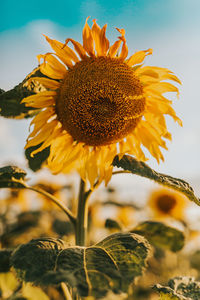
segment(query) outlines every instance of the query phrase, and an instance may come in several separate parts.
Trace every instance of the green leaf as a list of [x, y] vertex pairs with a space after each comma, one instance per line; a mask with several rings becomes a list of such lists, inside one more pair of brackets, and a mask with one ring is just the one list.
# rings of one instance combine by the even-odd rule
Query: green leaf
[[181, 250], [183, 248], [185, 239], [184, 234], [180, 231], [174, 228], [168, 226], [160, 222], [150, 221], [146, 221], [136, 226], [131, 232], [136, 233], [145, 237], [149, 242], [151, 244], [156, 247], [170, 250], [174, 252]]
[[8, 249], [3, 249], [1, 250], [0, 251], [0, 273], [4, 273], [9, 272], [10, 268], [10, 261], [11, 255], [13, 251], [14, 250]]
[[109, 219], [106, 219], [105, 223], [105, 227], [109, 229], [114, 229], [121, 230], [121, 227], [118, 222], [112, 219], [108, 218]]
[[191, 267], [197, 269], [200, 273], [200, 250], [198, 250], [196, 251], [190, 255], [189, 260], [190, 258], [190, 261]]
[[[161, 294], [159, 295], [164, 295], [169, 296], [168, 299], [169, 299], [178, 300], [199, 300], [200, 298], [200, 282], [195, 281], [194, 278], [188, 277], [176, 277], [171, 279], [170, 279], [168, 283], [168, 286], [163, 286], [159, 284], [158, 284], [154, 286], [154, 290], [155, 290]], [[163, 298], [160, 299], [167, 299], [163, 297]]]
[[44, 238], [42, 239], [32, 239], [28, 244], [23, 244], [16, 249], [13, 253], [11, 260], [11, 265], [13, 265], [17, 272], [19, 277], [25, 281], [38, 283], [42, 282], [43, 275], [50, 270], [54, 269], [57, 257], [60, 252], [67, 246], [64, 241], [59, 239], [49, 238]]
[[50, 147], [48, 147], [41, 151], [37, 153], [32, 157], [31, 158], [31, 153], [42, 145], [42, 143], [39, 143], [41, 144], [31, 147], [27, 148], [25, 151], [25, 155], [28, 161], [29, 168], [35, 172], [39, 170], [41, 167], [44, 161], [48, 158], [50, 151]]
[[103, 297], [110, 289], [115, 293], [126, 292], [129, 285], [134, 279], [142, 274], [143, 270], [146, 266], [147, 259], [150, 255], [150, 246], [144, 238], [136, 234], [126, 233], [117, 233], [106, 238], [101, 242], [89, 247], [78, 247], [80, 246], [68, 247], [63, 241], [54, 239], [38, 239], [30, 241], [28, 244], [21, 245], [13, 254], [11, 262], [20, 277], [27, 281], [45, 285], [52, 284], [57, 284], [64, 282], [77, 289], [80, 296], [85, 297], [90, 295], [96, 298]]
[[24, 180], [26, 175], [26, 172], [23, 170], [15, 166], [6, 166], [1, 168], [0, 169], [0, 188], [22, 188], [26, 187], [25, 184]]
[[136, 160], [136, 159], [129, 155], [124, 155], [120, 161], [118, 156], [115, 156], [115, 157], [112, 164], [115, 166], [123, 168], [124, 170], [129, 171], [134, 174], [151, 179], [162, 185], [169, 187], [178, 191], [186, 195], [190, 200], [195, 202], [196, 204], [200, 206], [200, 199], [195, 196], [193, 189], [187, 182], [181, 179], [160, 173], [159, 173], [152, 169], [145, 163], [141, 161]]
[[0, 115], [4, 117], [11, 118], [26, 118], [31, 117], [39, 110], [31, 107], [26, 107], [24, 103], [21, 103], [21, 100], [24, 98], [39, 92], [41, 91], [45, 91], [46, 89], [45, 87], [41, 85], [38, 81], [31, 82], [31, 84], [27, 84], [29, 79], [32, 77], [48, 77], [44, 75], [36, 68], [19, 84], [12, 89], [8, 91], [5, 91], [1, 90], [0, 95]]

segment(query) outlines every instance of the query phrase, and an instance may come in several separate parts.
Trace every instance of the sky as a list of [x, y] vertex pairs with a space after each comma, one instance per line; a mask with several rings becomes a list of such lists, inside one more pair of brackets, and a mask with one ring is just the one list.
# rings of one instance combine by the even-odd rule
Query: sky
[[[8, 90], [21, 82], [28, 73], [37, 66], [37, 55], [51, 51], [42, 34], [63, 42], [66, 38], [70, 37], [81, 42], [82, 36], [82, 30], [87, 16], [91, 16], [89, 23], [95, 18], [101, 27], [108, 23], [107, 36], [113, 42], [118, 35], [114, 27], [126, 29], [126, 36], [130, 55], [136, 51], [153, 48], [153, 55], [146, 58], [145, 65], [153, 65], [169, 68], [180, 78], [183, 84], [180, 89], [180, 100], [173, 98], [174, 106], [178, 116], [183, 120], [183, 129], [167, 118], [169, 129], [173, 136], [173, 141], [168, 143], [169, 152], [164, 150], [165, 162], [158, 165], [152, 157], [147, 164], [159, 171], [177, 177], [181, 177], [196, 186], [200, 193], [199, 183], [200, 179], [200, 128], [199, 113], [200, 109], [199, 88], [200, 78], [199, 74], [200, 64], [200, 20], [199, 16], [200, 6], [200, 0], [138, 0], [110, 1], [106, 0], [68, 1], [61, 0], [57, 2], [53, 1], [39, 0], [29, 1], [1, 0], [0, 39], [0, 63], [1, 67], [0, 82], [0, 88]], [[0, 118], [0, 137], [1, 143], [0, 147], [1, 167], [9, 162], [24, 166], [23, 149], [28, 132], [29, 120], [13, 120]]]

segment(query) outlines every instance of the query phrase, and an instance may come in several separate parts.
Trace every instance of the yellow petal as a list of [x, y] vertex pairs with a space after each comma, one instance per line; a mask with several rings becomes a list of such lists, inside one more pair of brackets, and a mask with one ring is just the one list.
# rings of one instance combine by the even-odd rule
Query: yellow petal
[[150, 48], [148, 49], [143, 51], [139, 51], [133, 54], [126, 62], [131, 68], [134, 65], [142, 63], [145, 57], [148, 55], [152, 54], [153, 50]]
[[86, 52], [82, 45], [78, 42], [72, 39], [68, 38], [67, 40], [66, 38], [66, 41], [64, 45], [64, 48], [68, 43], [70, 41], [72, 43], [76, 51], [80, 57], [80, 58], [85, 59], [83, 58], [87, 57]]
[[159, 113], [158, 110], [154, 112], [155, 111], [151, 112], [148, 109], [148, 112], [144, 114], [144, 116], [145, 120], [153, 126], [157, 130], [160, 135], [170, 140], [171, 140], [171, 135], [167, 130], [166, 121], [164, 115]]
[[77, 144], [75, 147], [74, 145], [72, 151], [67, 154], [69, 155], [65, 157], [64, 164], [64, 169], [66, 165], [66, 167], [74, 161], [76, 161], [80, 155], [80, 153], [81, 149], [78, 146]]
[[44, 85], [45, 88], [52, 89], [58, 89], [60, 87], [61, 83], [57, 81], [53, 80], [43, 77], [33, 77], [28, 80], [28, 84], [29, 84], [33, 81], [37, 81], [43, 85]]
[[40, 152], [45, 149], [51, 145], [53, 140], [59, 136], [62, 132], [62, 128], [56, 128], [58, 127], [54, 128], [53, 132], [52, 133], [43, 143], [40, 147], [35, 150], [31, 152], [31, 156], [33, 156], [37, 153]]
[[61, 57], [62, 60], [65, 64], [65, 61], [71, 65], [72, 65], [71, 61], [78, 62], [79, 60], [77, 56], [72, 49], [71, 49], [66, 45], [65, 45], [62, 43], [55, 40], [53, 40], [48, 37], [44, 35], [46, 39], [52, 48], [56, 53], [59, 57]]
[[109, 51], [109, 55], [111, 58], [115, 57], [118, 51], [122, 41], [120, 40], [117, 41], [111, 46]]
[[44, 60], [44, 61], [40, 66], [40, 71], [45, 75], [51, 78], [58, 79], [63, 79], [67, 71], [64, 65], [59, 62], [52, 54], [48, 53], [44, 55], [38, 55], [39, 62], [42, 57]]
[[102, 28], [100, 34], [100, 41], [101, 55], [106, 56], [109, 48], [109, 41], [106, 37], [106, 32], [107, 24], [105, 24]]
[[48, 163], [49, 168], [51, 169], [53, 173], [57, 173], [62, 171], [64, 163], [65, 163], [65, 157], [68, 153], [68, 149], [69, 150], [71, 151], [73, 140], [71, 136], [66, 134], [63, 135], [53, 140], [50, 149], [50, 154], [47, 161]]
[[127, 145], [128, 143], [130, 150], [131, 148], [130, 153], [132, 154], [138, 159], [142, 161], [146, 161], [148, 160], [145, 155], [141, 148], [141, 144], [140, 137], [136, 129], [133, 134], [130, 134], [130, 135], [126, 137]]
[[34, 125], [34, 130], [30, 133], [29, 138], [32, 137], [33, 137], [42, 129], [44, 125], [48, 122], [49, 118], [52, 118], [54, 109], [53, 111], [49, 111], [47, 108], [45, 111], [42, 111], [36, 115], [36, 116], [32, 121], [30, 125], [30, 127], [33, 123]]
[[162, 76], [161, 75], [161, 80], [165, 80], [166, 79], [175, 81], [180, 84], [182, 84], [182, 83], [176, 75], [172, 74], [166, 74]]
[[82, 38], [83, 36], [83, 46], [84, 48], [90, 56], [95, 56], [94, 49], [94, 45], [93, 47], [94, 42], [92, 32], [87, 22], [87, 21], [89, 18], [89, 16], [86, 20], [85, 25], [83, 29]]
[[159, 159], [164, 160], [164, 158], [159, 148], [159, 146], [162, 146], [152, 134], [148, 129], [148, 126], [145, 126], [144, 122], [140, 122], [140, 126], [137, 127], [138, 132], [140, 136], [142, 144], [144, 145], [151, 154], [152, 156], [156, 158], [156, 159], [159, 164]]
[[96, 180], [97, 180], [98, 176], [98, 171], [96, 159], [96, 155], [95, 151], [92, 151], [88, 157], [87, 161], [85, 166], [87, 174], [87, 177], [90, 183], [90, 186], [93, 187]]
[[120, 37], [120, 38], [122, 41], [123, 42], [121, 52], [119, 56], [119, 58], [123, 60], [123, 62], [126, 58], [128, 54], [128, 47], [127, 46], [125, 37]]
[[26, 104], [24, 105], [37, 108], [41, 108], [46, 107], [51, 105], [55, 105], [55, 101], [54, 96], [56, 96], [56, 92], [54, 91], [47, 91], [34, 95], [24, 98], [21, 102]]
[[125, 60], [128, 54], [128, 48], [126, 43], [125, 34], [125, 30], [123, 29], [116, 28], [121, 34], [122, 35], [118, 38], [122, 41], [123, 45], [122, 46], [121, 52], [118, 58], [123, 59], [121, 60]]
[[36, 125], [37, 127], [38, 123], [43, 122], [47, 122], [49, 118], [53, 116], [55, 113], [55, 109], [51, 107], [47, 108], [36, 115], [32, 120], [30, 124], [30, 126], [34, 124], [35, 127]]
[[125, 154], [129, 153], [131, 151], [129, 146], [127, 142], [123, 140], [122, 139], [119, 143], [119, 151], [118, 155], [120, 160], [123, 156]]
[[100, 37], [101, 29], [98, 24], [97, 24], [95, 19], [93, 20], [92, 33], [95, 44], [95, 49], [97, 53], [97, 56], [101, 56], [102, 51], [101, 48], [101, 41]]
[[162, 94], [168, 92], [176, 92], [178, 97], [179, 93], [179, 89], [170, 83], [166, 82], [160, 82], [158, 83], [154, 83], [149, 85], [145, 87], [145, 90], [148, 90], [153, 92]]
[[[167, 103], [159, 101], [156, 101], [156, 104], [148, 104], [148, 110], [149, 112], [153, 112], [159, 114], [159, 113], [166, 114], [170, 115], [174, 120], [176, 123], [177, 121], [179, 125], [182, 126], [182, 122], [180, 118], [177, 117], [176, 113], [172, 107]], [[152, 100], [153, 102], [153, 99]]]
[[25, 148], [26, 149], [30, 147], [38, 145], [46, 140], [52, 133], [58, 122], [57, 120], [53, 120], [52, 122], [45, 124], [41, 131], [34, 137], [30, 140], [29, 139], [26, 145]]
[[110, 166], [109, 168], [105, 170], [104, 181], [105, 179], [105, 186], [107, 186], [109, 182], [110, 181], [112, 176], [113, 166]]
[[169, 69], [165, 68], [158, 67], [154, 66], [145, 66], [147, 67], [143, 67], [136, 70], [137, 75], [138, 74], [151, 76], [157, 78], [161, 79], [159, 80], [163, 80], [167, 79], [175, 81], [180, 84], [181, 84], [181, 82], [176, 75], [173, 74]]

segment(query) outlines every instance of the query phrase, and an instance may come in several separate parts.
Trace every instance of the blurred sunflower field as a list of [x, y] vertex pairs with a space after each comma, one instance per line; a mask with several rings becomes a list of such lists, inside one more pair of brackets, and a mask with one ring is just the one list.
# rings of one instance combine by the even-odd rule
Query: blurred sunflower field
[[[196, 12], [200, 9], [199, 2], [176, 1], [97, 1], [91, 0], [74, 2], [62, 0], [58, 11], [58, 5], [51, 6], [49, 2], [30, 1], [33, 5], [28, 7], [25, 1], [4, 1], [0, 37], [3, 46], [0, 50], [0, 58], [3, 67], [0, 95], [0, 133], [1, 145], [0, 186], [0, 300], [90, 300], [94, 299], [159, 300], [200, 300], [200, 244], [199, 151], [199, 125], [196, 121], [199, 103], [194, 102], [198, 85], [196, 81], [198, 66], [196, 49], [200, 48], [200, 41], [196, 38], [199, 19]], [[185, 40], [180, 43], [182, 35]]]

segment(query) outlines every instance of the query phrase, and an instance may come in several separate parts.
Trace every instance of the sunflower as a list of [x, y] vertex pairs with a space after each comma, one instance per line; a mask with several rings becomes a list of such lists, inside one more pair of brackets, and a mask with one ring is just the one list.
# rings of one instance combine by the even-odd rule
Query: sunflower
[[[69, 37], [64, 44], [45, 36], [47, 41], [55, 52], [37, 56], [40, 64], [38, 69], [47, 77], [33, 77], [28, 82], [40, 82], [47, 90], [26, 98], [22, 101], [28, 106], [40, 109], [39, 113], [35, 116], [31, 123], [34, 127], [27, 140], [26, 148], [40, 145], [36, 150], [32, 151], [32, 156], [50, 146], [50, 154], [47, 161], [47, 165], [54, 174], [61, 172], [67, 173], [73, 170], [78, 171], [82, 179], [90, 182], [92, 187], [96, 181], [100, 182], [105, 179], [106, 185], [112, 176], [112, 162], [115, 155], [128, 153], [143, 161], [147, 160], [142, 147], [146, 147], [150, 153], [157, 161], [164, 160], [160, 147], [167, 149], [165, 138], [171, 140], [171, 135], [167, 129], [164, 115], [168, 114], [181, 125], [181, 121], [171, 106], [172, 102], [162, 95], [167, 92], [178, 92], [178, 88], [167, 81], [171, 80], [180, 83], [179, 79], [170, 71], [165, 68], [143, 66], [143, 61], [147, 55], [152, 54], [152, 49], [136, 52], [128, 58], [128, 49], [125, 37], [125, 30], [116, 28], [120, 35], [116, 41], [110, 46], [109, 41], [106, 37], [106, 24], [101, 29], [94, 19], [91, 29], [86, 21], [83, 31], [83, 45]], [[70, 42], [75, 50], [69, 47]]]
[[183, 220], [186, 207], [187, 203], [185, 196], [184, 196], [180, 193], [166, 188], [162, 188], [152, 192], [149, 199], [149, 205], [152, 210], [155, 217], [157, 218], [161, 218], [172, 217], [176, 219]]

